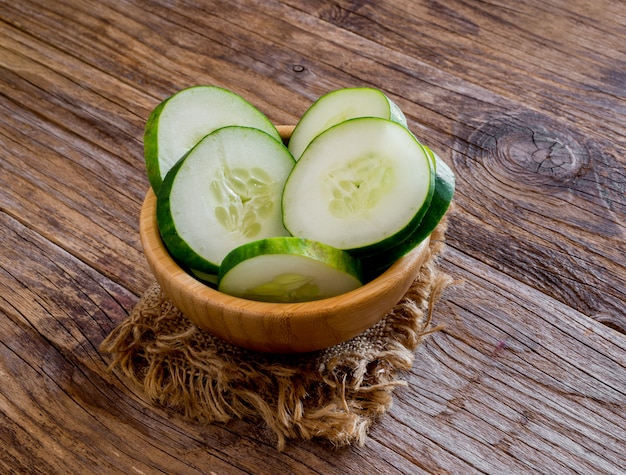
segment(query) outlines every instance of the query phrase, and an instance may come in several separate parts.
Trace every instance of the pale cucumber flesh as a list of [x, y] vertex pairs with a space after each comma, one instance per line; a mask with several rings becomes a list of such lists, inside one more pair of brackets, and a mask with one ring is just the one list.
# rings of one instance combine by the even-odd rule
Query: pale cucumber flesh
[[404, 240], [378, 253], [361, 257], [366, 280], [370, 280], [386, 270], [398, 259], [408, 253], [417, 246], [432, 233], [446, 213], [452, 201], [455, 188], [455, 178], [454, 174], [447, 164], [427, 147], [423, 146], [436, 164], [435, 190], [429, 207], [416, 230]]
[[283, 144], [267, 134], [257, 129], [233, 126], [219, 129], [205, 137], [181, 160], [168, 173], [157, 196], [157, 218], [162, 237], [170, 253], [180, 262], [201, 273], [217, 274], [221, 261], [232, 249], [248, 242], [271, 236], [284, 236], [288, 234], [282, 223], [281, 198], [284, 183], [294, 164], [294, 159]]
[[381, 91], [373, 88], [363, 87], [339, 89], [323, 95], [312, 104], [303, 115], [296, 125], [289, 140], [288, 146], [295, 159], [298, 160], [310, 142], [318, 135], [332, 126], [349, 119], [360, 117], [377, 117], [395, 121], [405, 126], [407, 125], [406, 118], [398, 106]]
[[288, 178], [282, 198], [284, 224], [292, 235], [319, 241], [357, 254], [372, 253], [404, 239], [416, 228], [429, 205], [434, 189], [434, 174], [429, 157], [417, 140], [405, 127], [389, 120], [377, 118], [354, 118], [334, 126], [317, 136], [307, 148]]
[[311, 301], [327, 298], [353, 290], [361, 286], [359, 262], [347, 253], [324, 244], [293, 237], [277, 237], [251, 242], [233, 250], [225, 257], [220, 268], [218, 288], [223, 293], [251, 300], [282, 303]]
[[145, 127], [144, 140], [144, 152], [149, 181], [153, 189], [157, 191], [169, 169], [199, 141], [207, 134], [224, 126], [237, 125], [257, 128], [280, 140], [280, 136], [274, 126], [264, 114], [240, 96], [228, 90], [214, 86], [194, 86], [180, 91], [159, 104], [151, 114]]

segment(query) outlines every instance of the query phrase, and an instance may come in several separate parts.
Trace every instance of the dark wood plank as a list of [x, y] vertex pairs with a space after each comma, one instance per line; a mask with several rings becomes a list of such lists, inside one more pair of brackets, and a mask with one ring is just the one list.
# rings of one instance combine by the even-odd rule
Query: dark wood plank
[[[466, 283], [452, 293], [439, 311], [449, 312], [446, 329], [422, 350], [433, 350], [426, 358], [437, 363], [438, 392], [430, 392], [447, 424], [458, 416], [458, 429], [482, 427], [479, 431], [468, 429], [474, 436], [483, 437], [490, 433], [484, 425], [493, 426], [492, 436], [486, 439], [491, 446], [515, 449], [525, 463], [536, 464], [532, 469], [560, 473], [559, 465], [570, 466], [571, 471], [584, 470], [600, 473], [618, 471], [624, 457], [616, 444], [601, 446], [606, 435], [616, 441], [624, 437], [625, 420], [619, 409], [623, 403], [626, 386], [624, 342], [614, 331], [592, 322], [587, 318], [556, 301], [546, 302], [543, 295], [529, 287], [511, 284], [508, 278], [455, 252], [450, 252], [449, 258], [455, 266], [458, 276], [466, 279]], [[587, 467], [588, 461], [578, 459], [576, 455], [588, 451], [603, 455]], [[554, 467], [533, 451], [541, 451], [548, 446], [554, 449], [544, 456], [553, 459]], [[482, 275], [481, 288], [470, 289], [473, 275]], [[478, 418], [467, 427], [464, 421], [469, 411], [471, 418]], [[597, 357], [607, 348], [612, 348], [607, 359]], [[419, 359], [414, 370], [423, 378], [419, 370], [424, 363]], [[496, 302], [495, 297], [504, 298], [506, 302]], [[500, 312], [503, 303], [508, 312]], [[477, 411], [478, 406], [491, 409]]]
[[[390, 1], [372, 2], [276, 0], [156, 2], [62, 0], [54, 3], [25, 0], [0, 4], [0, 284], [0, 408], [1, 472], [19, 473], [131, 473], [618, 473], [626, 463], [621, 447], [626, 440], [626, 355], [625, 176], [626, 7], [622, 2], [548, 1]], [[339, 86], [372, 85], [386, 91], [406, 112], [411, 130], [453, 166], [458, 178], [455, 210], [451, 215], [443, 268], [464, 282], [447, 291], [433, 317], [446, 328], [430, 337], [421, 348], [390, 413], [372, 431], [366, 447], [336, 450], [323, 443], [292, 442], [283, 453], [275, 452], [272, 435], [255, 423], [201, 426], [147, 403], [138, 390], [109, 372], [97, 345], [128, 313], [152, 280], [136, 233], [139, 208], [148, 186], [143, 163], [142, 140], [144, 121], [159, 101], [188, 84], [219, 84], [243, 95], [277, 123], [293, 124], [316, 97]]]

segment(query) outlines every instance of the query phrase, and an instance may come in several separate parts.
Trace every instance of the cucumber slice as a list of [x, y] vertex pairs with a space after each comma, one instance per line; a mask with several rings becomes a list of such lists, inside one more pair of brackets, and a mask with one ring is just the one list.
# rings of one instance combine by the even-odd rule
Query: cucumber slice
[[282, 224], [281, 205], [281, 196], [284, 183], [295, 162], [286, 147], [268, 134], [257, 129], [237, 126], [229, 126], [215, 131], [204, 138], [183, 157], [167, 174], [157, 196], [157, 219], [161, 235], [166, 246], [173, 257], [186, 267], [205, 274], [217, 274], [222, 259], [232, 249], [248, 242], [266, 237], [289, 235]]
[[188, 273], [189, 273], [198, 280], [207, 285], [214, 288], [217, 288], [218, 274], [212, 274], [206, 273], [195, 269], [188, 269]]
[[434, 173], [428, 155], [410, 131], [398, 123], [384, 119], [368, 117], [349, 119], [326, 130], [314, 139], [297, 162], [286, 183], [282, 201], [284, 225], [292, 235], [322, 242], [358, 255], [375, 253], [407, 238], [417, 227], [430, 204], [434, 190]]
[[322, 132], [330, 127], [346, 120], [358, 117], [377, 117], [391, 120], [399, 123], [406, 127], [407, 123], [406, 118], [400, 108], [381, 91], [377, 89], [366, 87], [357, 87], [339, 89], [323, 95], [310, 106], [298, 122], [292, 133], [288, 146], [297, 161], [311, 140]]
[[218, 290], [231, 295], [252, 300], [271, 302], [300, 302], [317, 300], [334, 296], [347, 292], [361, 286], [360, 269], [358, 261], [345, 252], [322, 243], [294, 237], [275, 237], [260, 240], [243, 245], [231, 251], [224, 259], [220, 267]]
[[281, 141], [280, 135], [268, 118], [250, 103], [235, 93], [216, 86], [194, 86], [182, 90], [160, 103], [152, 112], [145, 126], [144, 139], [144, 154], [148, 177], [153, 190], [157, 192], [168, 170], [203, 137], [216, 129], [230, 125], [246, 126], [260, 129]]
[[379, 253], [367, 256], [362, 256], [361, 260], [366, 280], [370, 280], [386, 270], [398, 259], [406, 254], [416, 247], [432, 233], [447, 211], [452, 201], [455, 189], [455, 178], [454, 174], [447, 164], [428, 147], [422, 146], [436, 164], [435, 189], [430, 205], [418, 227], [407, 239]]

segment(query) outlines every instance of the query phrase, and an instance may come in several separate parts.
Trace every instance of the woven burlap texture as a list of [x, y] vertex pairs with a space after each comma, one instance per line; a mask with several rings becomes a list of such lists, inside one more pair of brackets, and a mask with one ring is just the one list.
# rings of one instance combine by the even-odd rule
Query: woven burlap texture
[[189, 420], [201, 423], [226, 423], [234, 418], [263, 423], [275, 434], [277, 449], [282, 450], [288, 439], [325, 439], [337, 446], [365, 443], [370, 427], [392, 406], [394, 389], [407, 384], [399, 375], [412, 367], [416, 349], [426, 336], [440, 328], [431, 324], [432, 310], [441, 293], [451, 282], [451, 278], [438, 268], [437, 260], [444, 247], [445, 219], [431, 235], [429, 254], [417, 278], [404, 297], [379, 323], [355, 338], [322, 351], [304, 354], [282, 355], [259, 353], [233, 346], [200, 329], [184, 316], [163, 293], [157, 284], [152, 285], [140, 299], [129, 316], [111, 332], [101, 345], [101, 350], [112, 355], [110, 370], [116, 370], [139, 386], [151, 403], [173, 409]]

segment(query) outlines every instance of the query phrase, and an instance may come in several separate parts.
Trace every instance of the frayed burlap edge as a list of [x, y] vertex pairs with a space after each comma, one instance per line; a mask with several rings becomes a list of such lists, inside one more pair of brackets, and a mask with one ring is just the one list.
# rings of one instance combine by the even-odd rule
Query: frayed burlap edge
[[262, 421], [277, 436], [277, 448], [282, 451], [288, 439], [325, 439], [337, 446], [365, 443], [369, 429], [392, 405], [394, 389], [407, 383], [399, 378], [399, 372], [409, 370], [414, 362], [414, 351], [426, 336], [441, 328], [431, 324], [433, 306], [452, 279], [438, 269], [437, 260], [443, 249], [446, 223], [445, 218], [431, 236], [428, 256], [417, 278], [403, 299], [378, 324], [351, 340], [322, 351], [297, 355], [276, 355], [254, 352], [233, 346], [203, 331], [182, 315], [156, 284], [152, 285], [139, 300], [129, 317], [111, 332], [101, 345], [101, 350], [112, 355], [110, 370], [117, 370], [140, 387], [152, 403], [173, 409], [189, 420], [202, 423], [225, 423], [235, 418], [251, 421]]

